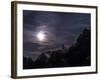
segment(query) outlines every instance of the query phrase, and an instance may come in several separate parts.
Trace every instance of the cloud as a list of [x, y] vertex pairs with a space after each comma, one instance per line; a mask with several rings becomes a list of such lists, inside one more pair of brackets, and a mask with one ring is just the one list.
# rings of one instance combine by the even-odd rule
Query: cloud
[[[91, 22], [91, 18], [90, 14], [86, 13], [78, 13], [62, 12], [54, 12], [42, 11], [38, 11], [24, 10], [23, 13], [23, 40], [24, 50], [28, 52], [23, 54], [28, 54], [29, 51], [29, 53], [31, 52], [35, 52], [41, 50], [45, 50], [51, 48], [57, 48], [63, 45], [63, 44], [67, 46], [67, 47], [71, 45], [75, 42], [77, 38], [84, 29], [85, 28], [90, 28], [91, 26], [90, 27]], [[40, 31], [44, 31], [46, 35], [46, 41], [42, 42], [39, 42], [36, 37], [36, 34]]]

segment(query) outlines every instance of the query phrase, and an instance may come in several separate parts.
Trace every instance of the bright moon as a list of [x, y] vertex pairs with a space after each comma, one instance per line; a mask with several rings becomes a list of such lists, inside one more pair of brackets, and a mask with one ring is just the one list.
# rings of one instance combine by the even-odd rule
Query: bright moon
[[45, 37], [45, 36], [44, 32], [38, 32], [37, 35], [38, 40], [40, 41], [44, 41]]

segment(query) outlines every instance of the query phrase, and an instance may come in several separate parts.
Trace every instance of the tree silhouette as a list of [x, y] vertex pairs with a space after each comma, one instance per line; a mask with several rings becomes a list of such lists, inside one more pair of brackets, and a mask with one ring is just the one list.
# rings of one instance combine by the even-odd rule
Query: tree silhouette
[[[91, 56], [90, 58], [91, 54], [90, 55], [91, 51], [90, 53], [91, 49], [91, 39], [90, 41], [91, 37], [91, 34], [90, 29], [84, 29], [82, 33], [81, 33], [77, 39], [75, 44], [74, 44], [70, 47], [68, 49], [64, 46], [65, 45], [61, 46], [61, 49], [52, 51], [44, 52], [46, 53], [41, 53], [41, 54], [37, 59], [37, 60], [33, 62], [34, 61], [30, 58], [23, 57], [23, 68], [25, 69], [40, 68], [45, 68], [60, 67], [66, 67], [81, 66], [87, 66], [91, 65]], [[49, 57], [45, 56], [48, 55], [49, 55]]]
[[24, 55], [23, 58], [23, 69], [32, 69], [34, 67], [34, 63], [32, 59], [30, 58], [26, 58]]
[[90, 30], [86, 29], [84, 29], [84, 30], [80, 35], [77, 40], [76, 44], [74, 46], [70, 47], [68, 53], [66, 55], [66, 61], [68, 61], [69, 62], [71, 66], [83, 66], [90, 65], [90, 54], [91, 56], [90, 51], [90, 45], [91, 47], [90, 42], [91, 44], [90, 35]]
[[45, 54], [43, 53], [42, 53], [35, 62], [34, 65], [35, 63], [35, 68], [38, 68], [45, 67], [47, 62], [47, 58]]

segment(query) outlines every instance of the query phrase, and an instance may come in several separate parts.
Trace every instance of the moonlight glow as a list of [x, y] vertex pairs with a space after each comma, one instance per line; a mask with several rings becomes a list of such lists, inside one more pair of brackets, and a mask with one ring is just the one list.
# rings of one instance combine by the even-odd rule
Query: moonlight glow
[[44, 32], [41, 31], [37, 33], [37, 37], [39, 41], [44, 41], [45, 40], [45, 36]]

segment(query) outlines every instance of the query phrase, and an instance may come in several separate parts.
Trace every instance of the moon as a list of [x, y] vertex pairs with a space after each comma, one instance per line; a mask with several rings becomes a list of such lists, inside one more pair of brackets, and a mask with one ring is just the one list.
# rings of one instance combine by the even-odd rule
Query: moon
[[39, 31], [41, 32], [38, 32], [36, 36], [39, 41], [45, 41], [45, 37], [46, 37], [45, 33], [43, 31]]

